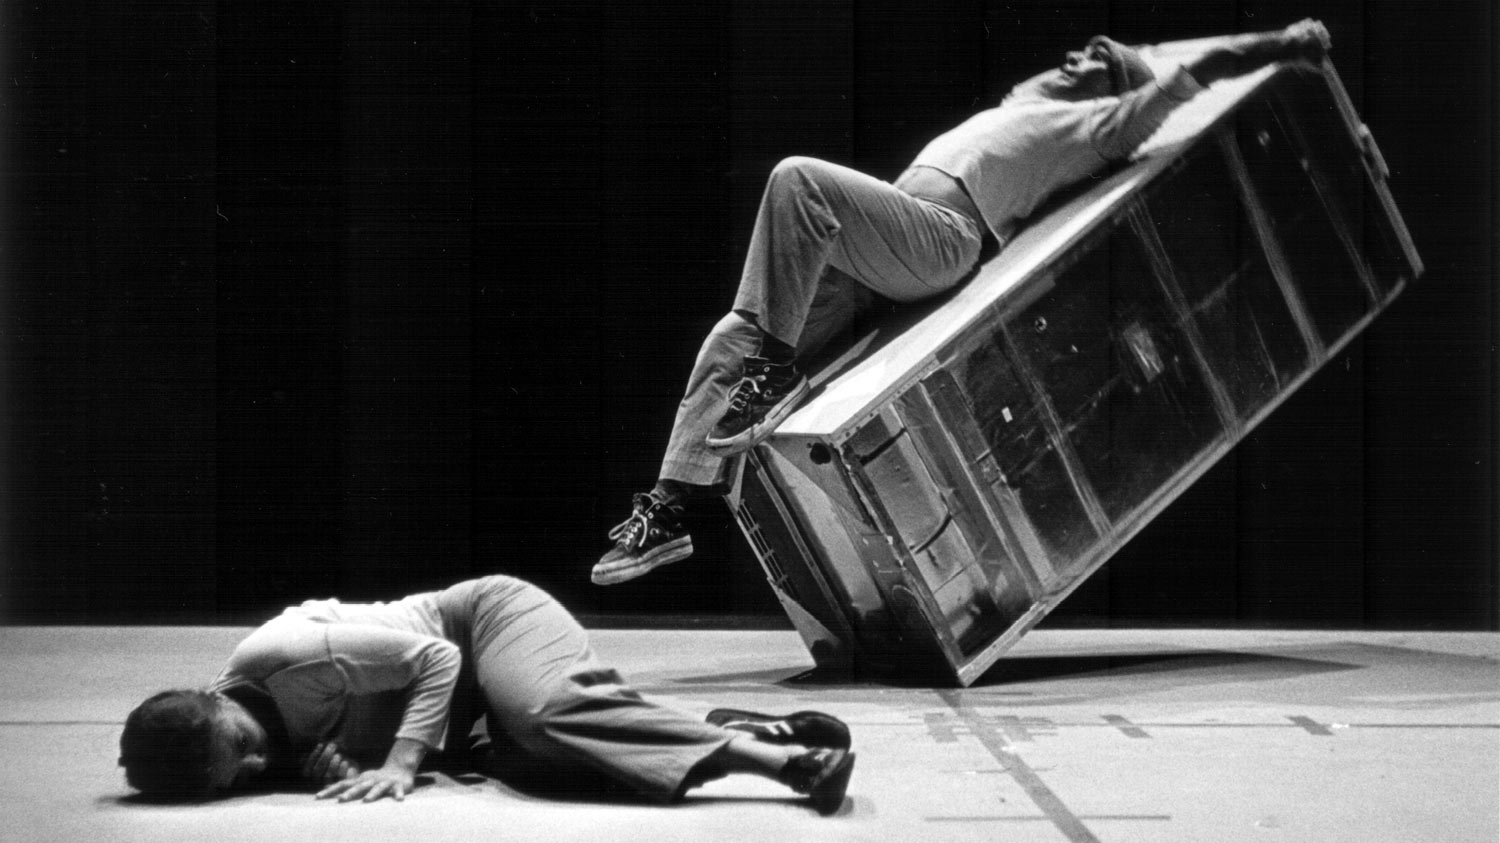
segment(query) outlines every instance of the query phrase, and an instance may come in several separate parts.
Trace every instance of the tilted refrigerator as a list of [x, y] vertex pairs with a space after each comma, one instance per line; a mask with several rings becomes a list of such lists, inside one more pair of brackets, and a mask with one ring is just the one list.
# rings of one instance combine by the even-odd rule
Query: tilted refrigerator
[[[813, 395], [747, 458], [729, 503], [786, 612], [818, 664], [878, 677], [971, 682], [1368, 324], [1423, 268], [1386, 185], [1385, 165], [1330, 62], [1320, 68], [1276, 66], [1214, 86], [1178, 110], [1127, 166], [1055, 203], [952, 295], [871, 332], [815, 376]], [[1146, 57], [1162, 70], [1207, 42], [1158, 45]]]

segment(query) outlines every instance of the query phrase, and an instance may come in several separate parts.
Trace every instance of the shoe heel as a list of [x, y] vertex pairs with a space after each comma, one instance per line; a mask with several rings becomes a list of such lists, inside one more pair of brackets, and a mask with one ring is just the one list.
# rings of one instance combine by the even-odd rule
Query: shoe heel
[[815, 809], [821, 816], [828, 816], [837, 812], [844, 803], [856, 756], [854, 752], [846, 752], [831, 772], [811, 790], [810, 796]]

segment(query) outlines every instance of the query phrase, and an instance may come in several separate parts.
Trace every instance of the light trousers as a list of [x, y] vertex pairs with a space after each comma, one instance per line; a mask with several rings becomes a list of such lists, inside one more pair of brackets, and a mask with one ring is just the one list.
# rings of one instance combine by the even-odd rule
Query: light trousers
[[727, 395], [740, 378], [742, 358], [759, 350], [760, 328], [797, 350], [798, 360], [808, 361], [878, 303], [917, 301], [946, 291], [965, 278], [978, 259], [983, 236], [974, 220], [942, 204], [912, 196], [888, 183], [849, 168], [812, 158], [796, 157], [783, 160], [771, 173], [759, 209], [733, 309], [710, 332], [698, 354], [672, 429], [658, 477], [698, 485], [723, 487], [735, 465], [708, 452], [704, 440], [727, 406]]
[[601, 664], [591, 649], [586, 632], [565, 608], [541, 588], [511, 577], [491, 576], [458, 584], [435, 594], [446, 637], [457, 643], [465, 657], [451, 712], [449, 746], [460, 745], [480, 713], [486, 715], [497, 766], [553, 781], [570, 777], [577, 783], [588, 781], [593, 772], [640, 794], [664, 801], [677, 797], [685, 787], [696, 783], [688, 774], [730, 741], [731, 732], [644, 699], [613, 669]]

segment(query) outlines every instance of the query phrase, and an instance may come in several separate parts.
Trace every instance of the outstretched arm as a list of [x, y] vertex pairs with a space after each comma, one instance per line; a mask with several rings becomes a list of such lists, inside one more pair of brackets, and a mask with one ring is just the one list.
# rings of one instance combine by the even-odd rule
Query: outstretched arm
[[1202, 85], [1206, 86], [1217, 80], [1245, 74], [1268, 64], [1281, 61], [1320, 62], [1331, 46], [1331, 39], [1327, 30], [1321, 22], [1305, 19], [1280, 30], [1233, 36], [1216, 45], [1203, 55], [1185, 64], [1184, 68]]
[[1274, 62], [1321, 61], [1330, 46], [1329, 33], [1321, 23], [1308, 19], [1278, 31], [1246, 34], [1217, 39], [1204, 52], [1185, 61], [1167, 77], [1128, 92], [1113, 100], [1101, 99], [1090, 117], [1092, 123], [1087, 130], [1096, 152], [1106, 160], [1122, 160], [1128, 157], [1160, 127], [1169, 113], [1214, 81], [1245, 74]]

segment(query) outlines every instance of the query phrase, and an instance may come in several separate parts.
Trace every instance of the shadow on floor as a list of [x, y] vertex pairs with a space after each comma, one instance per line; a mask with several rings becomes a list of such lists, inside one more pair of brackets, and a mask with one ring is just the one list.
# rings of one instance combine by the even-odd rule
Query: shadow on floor
[[1193, 650], [1184, 652], [1064, 656], [1043, 656], [1002, 659], [970, 686], [979, 687], [1098, 678], [1117, 679], [1127, 677], [1138, 680], [1158, 677], [1179, 687], [1185, 677], [1191, 677], [1196, 685], [1217, 681], [1253, 682], [1279, 680], [1294, 677], [1363, 669], [1364, 665], [1303, 656], [1214, 650]]
[[[1133, 691], [1149, 691], [1153, 682], [1172, 688], [1221, 682], [1269, 682], [1295, 677], [1360, 670], [1365, 665], [1306, 656], [1214, 650], [1194, 650], [1177, 652], [1121, 653], [1102, 655], [1030, 656], [1002, 659], [970, 686], [971, 690], [1003, 688], [1020, 692], [1031, 686], [1102, 681], [1114, 684], [1128, 677]], [[642, 686], [642, 690], [659, 691], [792, 693], [855, 691], [876, 687], [917, 690], [957, 687], [950, 679], [930, 676], [875, 676], [817, 668], [791, 673], [780, 669], [685, 676], [666, 684]]]

